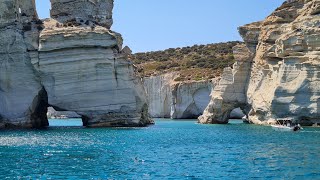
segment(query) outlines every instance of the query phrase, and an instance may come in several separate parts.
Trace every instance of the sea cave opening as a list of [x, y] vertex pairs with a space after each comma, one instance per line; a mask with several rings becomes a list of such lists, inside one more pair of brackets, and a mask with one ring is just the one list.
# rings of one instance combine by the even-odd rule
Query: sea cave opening
[[47, 114], [48, 121], [49, 123], [49, 127], [81, 127], [86, 125], [86, 124], [80, 115], [75, 112], [71, 111], [59, 111], [52, 107], [48, 107]]
[[239, 107], [238, 108], [234, 108], [230, 113], [229, 118], [229, 123], [232, 124], [238, 124], [245, 123], [247, 118], [247, 115], [245, 114], [243, 109]]

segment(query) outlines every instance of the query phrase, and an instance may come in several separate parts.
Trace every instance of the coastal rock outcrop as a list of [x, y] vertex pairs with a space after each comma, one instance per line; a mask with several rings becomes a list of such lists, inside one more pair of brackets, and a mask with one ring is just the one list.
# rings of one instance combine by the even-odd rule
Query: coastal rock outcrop
[[215, 123], [216, 124], [224, 124], [228, 123], [230, 117], [230, 113], [236, 108], [240, 107], [244, 112], [247, 108], [247, 103], [246, 92], [249, 79], [250, 71], [252, 60], [252, 54], [248, 48], [243, 44], [239, 44], [233, 48], [236, 62], [233, 66], [233, 68], [229, 67], [224, 69], [224, 71], [219, 82], [214, 88], [211, 94], [211, 100], [209, 104], [204, 111], [203, 115], [198, 118], [200, 123], [209, 124]]
[[46, 94], [40, 82], [40, 77], [39, 73], [35, 71], [31, 63], [31, 52], [33, 49], [32, 35], [36, 35], [39, 34], [38, 25], [39, 25], [37, 15], [35, 9], [35, 5], [33, 0], [18, 1], [8, 0], [4, 0], [0, 2], [0, 46], [2, 47], [0, 51], [0, 128], [13, 127], [38, 127], [47, 125], [46, 112]]
[[[320, 99], [319, 76], [320, 68], [319, 64], [320, 54], [320, 31], [319, 27], [320, 1], [316, 0], [298, 0], [294, 1], [286, 2], [262, 22], [259, 38], [259, 43], [257, 47], [253, 65], [247, 94], [248, 96], [248, 102], [252, 107], [249, 116], [249, 121], [253, 123], [260, 124], [272, 123], [281, 119], [287, 119], [307, 125], [318, 122], [320, 114]], [[252, 25], [247, 25], [242, 28], [248, 27]]]
[[134, 67], [122, 51], [122, 39], [121, 35], [110, 30], [112, 23], [112, 16], [113, 0], [84, 0], [80, 1], [68, 0], [52, 0], [51, 19], [47, 19], [43, 22], [37, 18], [33, 0], [25, 1], [6, 0], [0, 3], [0, 27], [1, 47], [5, 47], [1, 53], [0, 64], [0, 123], [7, 125], [15, 125], [19, 127], [43, 127], [49, 124], [46, 115], [48, 105], [60, 111], [73, 111], [82, 116], [83, 125], [92, 127], [109, 126], [144, 126], [153, 122], [149, 117], [146, 95], [141, 81], [136, 75]]
[[[200, 123], [227, 123], [231, 108], [239, 106], [244, 110], [248, 117], [249, 123], [262, 124], [271, 124], [283, 120], [288, 120], [305, 125], [311, 125], [315, 123], [319, 123], [320, 111], [320, 97], [319, 78], [320, 68], [319, 64], [320, 54], [320, 40], [319, 36], [320, 32], [319, 26], [320, 18], [320, 1], [316, 0], [294, 0], [285, 2], [263, 21], [250, 24], [240, 27], [239, 31], [247, 46], [251, 55], [245, 56], [247, 60], [242, 63], [237, 61], [234, 68], [226, 69], [218, 86], [213, 90], [211, 103], [199, 119]], [[241, 75], [237, 75], [240, 66], [244, 67], [243, 68]], [[236, 88], [235, 84], [241, 85]], [[253, 63], [249, 66], [251, 59]]]
[[144, 84], [147, 94], [149, 103], [149, 107], [150, 115], [155, 118], [189, 119], [196, 118], [203, 113], [203, 111], [209, 102], [210, 98], [209, 97], [211, 90], [213, 86], [213, 83], [209, 81], [192, 81], [178, 82], [174, 80], [179, 77], [179, 73], [168, 73], [163, 75], [155, 76], [144, 78]]
[[52, 0], [52, 7], [51, 14], [53, 19], [44, 20], [44, 29], [41, 31], [39, 41], [39, 60], [37, 64], [37, 68], [42, 74], [43, 84], [48, 94], [48, 103], [57, 110], [73, 111], [82, 116], [84, 125], [93, 127], [98, 126], [144, 126], [151, 122], [148, 115], [148, 109], [145, 92], [141, 82], [135, 75], [134, 69], [130, 61], [127, 60], [125, 55], [121, 53], [122, 45], [122, 40], [121, 35], [108, 29], [112, 23], [112, 15], [113, 0], [87, 1], [64, 1]]

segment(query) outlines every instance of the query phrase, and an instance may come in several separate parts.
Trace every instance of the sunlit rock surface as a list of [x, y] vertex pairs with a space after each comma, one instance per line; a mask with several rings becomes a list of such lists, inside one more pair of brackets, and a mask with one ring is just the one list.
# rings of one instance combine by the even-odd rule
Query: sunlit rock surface
[[203, 115], [198, 118], [200, 123], [209, 124], [213, 123], [216, 124], [223, 124], [228, 123], [232, 110], [239, 107], [243, 110], [247, 109], [247, 103], [246, 94], [247, 86], [249, 78], [251, 65], [252, 61], [252, 54], [249, 50], [244, 44], [240, 44], [233, 48], [236, 62], [232, 67], [225, 68], [220, 80], [218, 84], [214, 88], [211, 94], [211, 100], [204, 112]]
[[125, 55], [120, 52], [122, 48], [122, 40], [121, 35], [108, 29], [111, 24], [112, 14], [113, 1], [61, 1], [53, 0], [51, 14], [54, 19], [49, 19], [44, 22], [44, 30], [41, 31], [39, 42], [39, 60], [36, 66], [42, 74], [43, 80], [43, 84], [48, 94], [48, 103], [57, 110], [62, 110], [73, 111], [82, 116], [85, 125], [90, 126], [143, 126], [148, 125], [151, 121], [148, 116], [148, 109], [145, 92], [140, 80], [136, 76], [131, 62], [127, 60]]
[[169, 73], [171, 74], [160, 75], [162, 76], [156, 76], [144, 78], [144, 86], [147, 94], [149, 105], [149, 112], [151, 116], [151, 117], [158, 118], [170, 118], [171, 116], [171, 107], [173, 103], [172, 88], [172, 87], [174, 83], [174, 79], [179, 76], [178, 75], [174, 73]]
[[46, 94], [41, 85], [39, 73], [35, 71], [31, 63], [32, 40], [36, 40], [31, 36], [39, 34], [37, 27], [38, 25], [37, 21], [38, 21], [33, 0], [20, 1], [6, 0], [0, 2], [0, 47], [2, 47], [0, 51], [0, 128], [23, 127], [39, 127], [47, 125], [45, 108], [46, 104], [45, 99]]
[[141, 80], [137, 77], [133, 65], [127, 58], [126, 53], [121, 51], [122, 47], [122, 39], [121, 35], [110, 30], [112, 23], [112, 16], [113, 0], [83, 0], [79, 1], [67, 0], [52, 0], [51, 19], [47, 19], [43, 22], [38, 19], [33, 0], [24, 1], [6, 0], [0, 2], [0, 33], [2, 50], [0, 56], [0, 126], [35, 127], [43, 127], [49, 125], [46, 115], [47, 107], [51, 106], [57, 111], [73, 111], [81, 115], [84, 125], [92, 127], [111, 126], [145, 126], [153, 122], [148, 116], [148, 108], [146, 96]]
[[262, 22], [261, 31], [259, 37], [259, 43], [257, 47], [248, 90], [248, 103], [253, 105], [249, 115], [249, 119], [252, 123], [263, 124], [270, 123], [280, 119], [288, 119], [308, 125], [319, 121], [320, 111], [319, 104], [320, 100], [319, 75], [320, 65], [319, 67], [320, 51], [320, 32], [319, 25], [320, 19], [319, 15], [320, 11], [320, 1], [316, 0], [310, 0], [306, 1], [299, 0], [289, 3], [285, 3]]
[[176, 119], [195, 119], [201, 115], [208, 104], [210, 100], [210, 95], [212, 88], [215, 85], [209, 81], [197, 81], [191, 82], [193, 81], [189, 82], [186, 82], [178, 83], [173, 86], [173, 92], [172, 90], [173, 98], [173, 103], [171, 107], [171, 118]]
[[208, 104], [210, 99], [210, 93], [214, 83], [207, 81], [199, 81], [181, 82], [177, 82], [173, 80], [180, 76], [176, 73], [169, 73], [163, 75], [144, 78], [144, 85], [148, 96], [149, 106], [149, 110], [152, 117], [162, 118], [183, 119], [189, 119], [196, 118], [201, 115], [203, 111]]
[[[249, 79], [246, 84], [247, 88], [233, 88], [235, 83], [239, 84], [243, 84], [245, 78], [238, 79], [239, 75], [234, 74], [238, 67], [231, 69], [226, 69], [219, 86], [217, 86], [212, 94], [212, 100], [205, 112], [198, 120], [203, 123], [226, 123], [229, 116], [229, 111], [236, 106], [241, 106], [248, 116], [248, 121], [257, 124], [267, 124], [274, 123], [278, 120], [289, 120], [306, 125], [311, 125], [314, 123], [319, 123], [320, 115], [319, 107], [320, 102], [319, 73], [320, 44], [319, 37], [320, 33], [319, 26], [320, 1], [316, 0], [296, 0], [286, 2], [263, 21], [250, 24], [240, 27], [239, 31], [243, 38], [250, 52], [254, 54], [253, 62], [251, 66], [245, 66], [250, 68]], [[245, 93], [238, 94], [239, 90]]]

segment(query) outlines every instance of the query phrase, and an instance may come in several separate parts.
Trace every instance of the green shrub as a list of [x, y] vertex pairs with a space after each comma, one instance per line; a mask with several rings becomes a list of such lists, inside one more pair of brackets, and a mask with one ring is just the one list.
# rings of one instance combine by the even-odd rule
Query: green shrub
[[179, 48], [172, 48], [162, 51], [158, 51], [141, 53], [137, 53], [130, 56], [130, 58], [133, 62], [135, 64], [144, 70], [144, 76], [167, 73], [168, 72], [176, 71], [180, 72], [181, 76], [179, 80], [187, 80], [189, 79], [194, 80], [211, 79], [220, 74], [225, 67], [229, 67], [233, 65], [235, 61], [232, 49], [233, 47], [242, 42], [235, 41], [233, 42], [222, 43], [203, 45], [198, 45], [190, 46]]

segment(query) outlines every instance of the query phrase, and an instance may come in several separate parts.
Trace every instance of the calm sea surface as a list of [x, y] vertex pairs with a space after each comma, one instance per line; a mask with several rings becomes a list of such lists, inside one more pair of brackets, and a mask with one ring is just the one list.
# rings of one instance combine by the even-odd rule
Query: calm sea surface
[[[182, 121], [157, 120], [156, 125], [145, 128], [126, 128], [112, 129], [108, 128], [94, 129], [75, 127], [52, 127], [45, 130], [31, 131], [0, 131], [0, 179], [142, 179], [300, 179], [320, 179], [320, 129], [306, 127], [304, 132], [295, 133], [291, 132], [276, 132], [267, 127], [234, 123], [227, 125], [200, 125], [192, 121]], [[54, 126], [68, 125], [66, 126], [81, 125], [81, 122], [74, 120], [54, 120], [49, 123]]]

